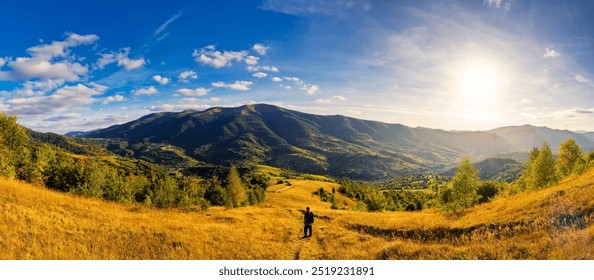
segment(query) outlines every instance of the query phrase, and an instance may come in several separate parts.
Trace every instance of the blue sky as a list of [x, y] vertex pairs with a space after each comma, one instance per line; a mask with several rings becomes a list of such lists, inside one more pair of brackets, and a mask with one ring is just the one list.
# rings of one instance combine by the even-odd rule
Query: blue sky
[[63, 1], [59, 3], [20, 0], [3, 2], [3, 14], [0, 18], [0, 111], [18, 115], [20, 123], [35, 130], [62, 133], [77, 130], [91, 130], [129, 121], [154, 112], [266, 103], [306, 112], [328, 115], [338, 114], [386, 122], [451, 130], [486, 130], [502, 126], [529, 124], [564, 129], [594, 131], [594, 11], [594, 3], [587, 1], [478, 0], [474, 1], [330, 1], [294, 0], [234, 1], [171, 1], [156, 3], [141, 1]]

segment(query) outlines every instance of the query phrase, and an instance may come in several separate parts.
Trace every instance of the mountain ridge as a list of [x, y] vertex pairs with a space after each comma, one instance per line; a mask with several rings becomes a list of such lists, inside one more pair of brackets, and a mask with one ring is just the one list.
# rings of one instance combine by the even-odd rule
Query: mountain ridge
[[[108, 147], [110, 151], [137, 156], [144, 153], [158, 153], [159, 147], [170, 145], [179, 148], [179, 152], [206, 164], [223, 165], [266, 164], [296, 171], [359, 179], [381, 179], [404, 174], [444, 170], [456, 164], [466, 155], [477, 160], [508, 153], [531, 149], [533, 144], [539, 142], [538, 146], [548, 139], [555, 141], [564, 137], [563, 141], [573, 136], [581, 146], [594, 147], [594, 142], [577, 133], [527, 126], [526, 129], [536, 135], [527, 145], [521, 145], [519, 139], [526, 139], [526, 134], [511, 128], [502, 128], [489, 131], [449, 131], [426, 128], [414, 128], [399, 124], [392, 124], [360, 119], [339, 115], [315, 115], [266, 104], [256, 104], [230, 108], [214, 107], [201, 111], [163, 112], [150, 114], [130, 122], [81, 134], [86, 138], [106, 138], [119, 143]], [[551, 142], [554, 150], [559, 144]]]

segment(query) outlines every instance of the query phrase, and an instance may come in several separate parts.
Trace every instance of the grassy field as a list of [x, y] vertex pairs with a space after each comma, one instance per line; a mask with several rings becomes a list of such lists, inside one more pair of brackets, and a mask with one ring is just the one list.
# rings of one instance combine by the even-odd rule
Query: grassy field
[[[0, 178], [0, 259], [272, 259], [276, 260], [297, 259], [594, 259], [594, 170], [580, 177], [567, 180], [556, 186], [536, 192], [500, 199], [469, 209], [462, 213], [450, 213], [428, 210], [417, 212], [393, 212], [371, 213], [347, 210], [331, 210], [329, 203], [322, 202], [311, 193], [321, 187], [329, 191], [339, 185], [328, 182], [301, 180], [290, 180], [291, 186], [284, 184], [272, 186], [268, 189], [267, 202], [255, 206], [236, 209], [212, 208], [205, 212], [190, 212], [178, 210], [160, 210], [138, 205], [124, 205], [79, 197]], [[307, 205], [318, 215], [314, 228], [312, 239], [301, 239], [302, 212]], [[340, 202], [346, 205], [355, 205], [350, 199], [337, 195]]]

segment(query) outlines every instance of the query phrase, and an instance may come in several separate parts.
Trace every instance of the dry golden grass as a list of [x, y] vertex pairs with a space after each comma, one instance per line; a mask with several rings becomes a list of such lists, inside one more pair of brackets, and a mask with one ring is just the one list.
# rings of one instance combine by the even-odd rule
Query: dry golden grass
[[[339, 186], [335, 183], [301, 180], [288, 180], [293, 184], [289, 188], [284, 184], [272, 186], [268, 189], [267, 202], [256, 206], [234, 209], [214, 207], [205, 212], [187, 212], [179, 210], [159, 210], [137, 205], [129, 206], [79, 197], [0, 178], [0, 259], [7, 259], [594, 259], [594, 170], [583, 176], [565, 181], [556, 186], [536, 192], [500, 199], [455, 214], [429, 210], [418, 212], [393, 212], [371, 213], [347, 210], [332, 210], [329, 203], [322, 202], [312, 193], [321, 187], [328, 191]], [[318, 217], [314, 226], [314, 236], [310, 239], [300, 239], [303, 209], [307, 206], [311, 207]], [[337, 194], [338, 200], [347, 205], [354, 205], [355, 201]]]

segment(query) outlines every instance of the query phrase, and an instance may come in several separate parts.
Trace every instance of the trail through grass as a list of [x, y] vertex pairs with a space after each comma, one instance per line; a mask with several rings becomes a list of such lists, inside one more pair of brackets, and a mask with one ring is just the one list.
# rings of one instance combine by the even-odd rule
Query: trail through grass
[[[161, 210], [138, 205], [124, 205], [79, 197], [0, 178], [0, 258], [5, 259], [259, 259], [282, 260], [305, 259], [594, 259], [594, 170], [582, 176], [562, 182], [556, 186], [539, 191], [496, 200], [456, 214], [427, 210], [416, 212], [390, 212], [372, 213], [348, 210], [332, 210], [329, 203], [323, 202], [314, 193], [319, 187], [329, 191], [339, 186], [335, 183], [303, 180], [290, 180], [291, 188], [283, 184], [272, 186], [268, 189], [266, 202], [255, 206], [233, 209], [213, 207], [206, 211]], [[317, 217], [311, 238], [300, 240], [304, 207], [310, 207]], [[350, 203], [355, 202], [337, 193], [338, 199]]]

